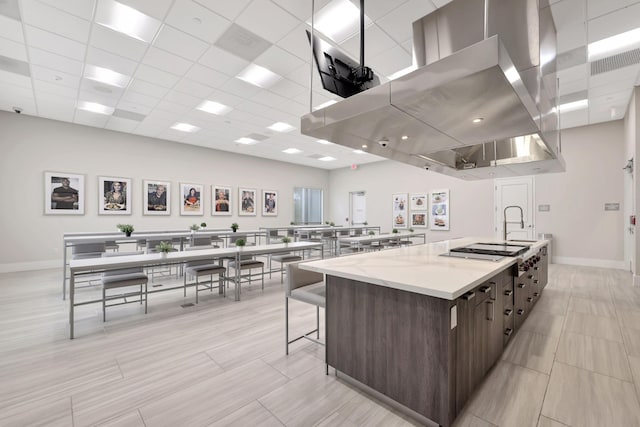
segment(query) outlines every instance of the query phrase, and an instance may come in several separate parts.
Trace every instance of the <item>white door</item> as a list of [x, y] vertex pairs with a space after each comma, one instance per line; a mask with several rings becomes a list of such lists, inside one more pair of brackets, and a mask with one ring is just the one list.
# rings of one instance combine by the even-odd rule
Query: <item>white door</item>
[[630, 272], [635, 272], [634, 259], [635, 261], [635, 226], [631, 225], [630, 216], [633, 215], [635, 203], [634, 198], [634, 185], [633, 173], [629, 173], [625, 171], [624, 182], [624, 218], [623, 216], [625, 230], [624, 235], [625, 268], [628, 268]]
[[[506, 208], [507, 234], [507, 239], [511, 239], [532, 240], [536, 239], [534, 219], [535, 218], [534, 207], [534, 179], [531, 175], [527, 177], [497, 179], [495, 181], [495, 214], [496, 224], [495, 228], [497, 237], [502, 239], [504, 235], [505, 207]], [[522, 228], [521, 220], [525, 227]]]
[[356, 225], [363, 224], [366, 220], [366, 195], [364, 191], [360, 191], [358, 192], [350, 192], [350, 216], [352, 225]]

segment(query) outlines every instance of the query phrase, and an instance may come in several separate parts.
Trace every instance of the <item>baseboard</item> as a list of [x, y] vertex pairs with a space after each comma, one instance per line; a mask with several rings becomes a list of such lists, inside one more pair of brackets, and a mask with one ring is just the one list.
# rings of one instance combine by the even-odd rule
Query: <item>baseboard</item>
[[625, 270], [625, 262], [622, 260], [613, 260], [595, 259], [585, 258], [563, 257], [553, 257], [552, 263], [573, 265], [595, 267], [616, 269]]
[[26, 262], [16, 263], [0, 264], [0, 273], [4, 273], [17, 272], [39, 270], [57, 268], [61, 267], [62, 263], [62, 260], [48, 260], [46, 261], [42, 261]]

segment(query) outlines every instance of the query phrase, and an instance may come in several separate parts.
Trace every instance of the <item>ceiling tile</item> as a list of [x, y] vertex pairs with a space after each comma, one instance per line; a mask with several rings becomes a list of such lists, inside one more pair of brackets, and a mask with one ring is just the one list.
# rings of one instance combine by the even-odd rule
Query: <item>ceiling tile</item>
[[74, 123], [95, 127], [102, 128], [105, 126], [110, 117], [109, 115], [94, 113], [83, 110], [77, 109], [75, 115], [74, 119]]
[[592, 19], [631, 5], [638, 2], [638, 0], [608, 0], [604, 1], [600, 0], [587, 0], [588, 19]]
[[[310, 19], [311, 15], [311, 2], [306, 1], [292, 0], [272, 0], [275, 4], [279, 5], [283, 9], [292, 14], [302, 21], [306, 21]], [[332, 0], [316, 0], [314, 6], [316, 12], [320, 10]], [[369, 3], [375, 3], [368, 0], [367, 5], [368, 8]]]
[[565, 83], [577, 80], [583, 79], [587, 79], [589, 76], [589, 64], [584, 64], [562, 70], [557, 73], [557, 77], [559, 80], [561, 85]]
[[[30, 77], [2, 70], [0, 70], [0, 82], [5, 84], [17, 86], [31, 90], [32, 86]], [[33, 96], [33, 94], [30, 95]]]
[[131, 90], [127, 90], [120, 100], [120, 102], [124, 102], [131, 103], [144, 106], [149, 108], [153, 108], [159, 104], [160, 98], [142, 94], [137, 92], [132, 92]]
[[62, 1], [58, 0], [39, 0], [40, 2], [64, 11], [86, 20], [91, 21], [93, 17], [93, 12], [95, 0], [66, 0]]
[[589, 122], [589, 113], [587, 108], [584, 109], [561, 113], [560, 118], [560, 124], [562, 129], [574, 127], [587, 125]]
[[225, 82], [229, 80], [230, 76], [199, 64], [194, 64], [194, 66], [189, 70], [185, 76], [190, 79], [211, 87], [221, 87]]
[[22, 61], [28, 61], [26, 49], [25, 45], [21, 43], [10, 40], [0, 37], [0, 55]]
[[581, 23], [586, 21], [586, 0], [563, 0], [552, 5], [551, 6], [551, 11], [557, 27], [561, 28], [573, 24]]
[[221, 35], [215, 43], [216, 46], [232, 54], [248, 61], [252, 61], [269, 48], [272, 44], [268, 41], [247, 29], [234, 23]]
[[640, 2], [631, 6], [591, 20], [588, 23], [588, 44], [596, 41], [640, 27]]
[[21, 0], [23, 21], [25, 23], [48, 31], [83, 43], [87, 42], [89, 35], [90, 25], [89, 21], [70, 14], [44, 4], [35, 0]]
[[33, 84], [36, 92], [35, 94], [46, 93], [67, 98], [74, 100], [78, 97], [78, 89], [66, 86], [64, 86], [40, 80], [33, 80]]
[[24, 37], [21, 24], [19, 21], [0, 15], [0, 36], [17, 42], [24, 43]]
[[626, 80], [635, 80], [638, 76], [640, 65], [635, 65], [622, 68], [605, 73], [598, 74], [590, 77], [589, 82], [589, 87], [591, 88], [603, 85], [612, 82], [616, 82]]
[[79, 98], [85, 99], [81, 97], [90, 95], [96, 99], [104, 100], [105, 105], [115, 106], [117, 102], [124, 93], [126, 89], [106, 85], [92, 80], [82, 79], [80, 86], [80, 93]]
[[0, 14], [17, 21], [21, 20], [19, 7], [18, 0], [3, 0], [0, 4]]
[[132, 132], [139, 124], [139, 122], [111, 116], [109, 118], [105, 127], [106, 129], [128, 133]]
[[45, 51], [36, 48], [30, 47], [29, 52], [30, 60], [32, 64], [39, 65], [74, 75], [81, 76], [83, 68], [83, 64], [82, 62], [71, 59]]
[[181, 76], [185, 74], [191, 66], [192, 62], [155, 47], [151, 47], [146, 54], [143, 62], [147, 65]]
[[75, 102], [72, 102], [71, 105], [56, 102], [56, 100], [49, 100], [38, 97], [37, 104], [39, 116], [50, 119], [68, 122], [72, 122], [75, 111]]
[[92, 29], [90, 40], [90, 44], [95, 47], [109, 52], [114, 53], [135, 61], [140, 61], [143, 57], [149, 45], [149, 44], [109, 29], [101, 25], [94, 25]]
[[[397, 45], [397, 43], [381, 30], [377, 25], [373, 24], [365, 29], [365, 63], [367, 59], [378, 55], [384, 51], [388, 50]], [[344, 42], [341, 46], [342, 49], [350, 54], [354, 60], [359, 61], [360, 51], [360, 37], [358, 33]]]
[[[383, 1], [369, 1], [365, 2], [365, 13], [371, 20], [376, 21], [389, 13], [397, 8], [401, 5], [407, 2], [407, 0], [385, 0]], [[359, 8], [359, 0], [349, 0], [360, 9]]]
[[259, 92], [262, 88], [246, 83], [238, 78], [234, 78], [226, 82], [222, 89], [230, 93], [232, 93], [243, 98], [247, 98], [248, 99]]
[[163, 20], [168, 12], [173, 0], [155, 0], [151, 1], [147, 0], [118, 0], [119, 2], [127, 5], [143, 13], [159, 20]]
[[586, 46], [582, 46], [575, 49], [570, 50], [557, 55], [556, 59], [557, 63], [557, 70], [561, 70], [573, 67], [574, 66], [586, 63], [587, 61], [587, 50]]
[[370, 56], [370, 60], [366, 59], [367, 64], [375, 69], [384, 76], [388, 76], [396, 72], [406, 68], [412, 65], [412, 57], [403, 48], [398, 45], [394, 45], [396, 46], [375, 56]]
[[205, 42], [187, 34], [168, 25], [164, 25], [154, 42], [154, 46], [192, 61], [197, 61], [200, 56], [208, 49], [208, 44]]
[[598, 98], [603, 97], [607, 101], [606, 97], [621, 91], [628, 91], [634, 86], [635, 82], [635, 78], [631, 78], [624, 80], [615, 80], [599, 86], [591, 87], [589, 90], [589, 98]]
[[136, 78], [133, 82], [129, 85], [128, 92], [131, 91], [160, 99], [164, 97], [168, 93], [169, 89], [164, 87], [141, 80]]
[[397, 42], [403, 42], [408, 39], [412, 38], [412, 23], [416, 20], [432, 12], [436, 9], [431, 2], [422, 0], [410, 0], [389, 13], [376, 22], [387, 34]]
[[244, 99], [234, 94], [221, 90], [225, 88], [223, 88], [215, 91], [209, 95], [207, 99], [218, 102], [231, 107], [235, 107], [245, 101]]
[[27, 25], [25, 27], [28, 47], [34, 47], [73, 59], [83, 61], [85, 56], [86, 45], [70, 39]]
[[236, 23], [248, 29], [269, 41], [275, 43], [291, 31], [300, 24], [300, 20], [291, 15], [268, 0], [254, 0], [249, 7], [244, 10], [236, 20]]
[[261, 55], [255, 59], [254, 63], [270, 70], [280, 75], [284, 75], [287, 74], [293, 70], [305, 65], [305, 61], [291, 54], [277, 46], [272, 46]]
[[86, 63], [109, 69], [128, 76], [132, 76], [138, 65], [136, 62], [118, 55], [113, 54], [94, 47], [89, 47], [87, 52]]
[[303, 93], [308, 92], [308, 88], [292, 81], [286, 78], [283, 78], [269, 88], [269, 91], [273, 92], [279, 95], [292, 98]]
[[214, 43], [230, 24], [230, 21], [189, 0], [176, 0], [166, 20], [167, 23], [183, 31], [210, 43]]
[[583, 79], [579, 79], [567, 82], [560, 82], [559, 87], [559, 94], [560, 96], [581, 91], [588, 89], [588, 79], [584, 78]]
[[174, 74], [168, 73], [159, 69], [145, 65], [146, 64], [140, 64], [134, 76], [147, 82], [159, 85], [164, 87], [171, 88], [178, 82], [180, 78]]
[[54, 84], [56, 84], [72, 88], [77, 90], [80, 84], [81, 77], [56, 70], [36, 65], [31, 65], [31, 74], [34, 79], [45, 81]]
[[[144, 116], [148, 115], [152, 111], [155, 104], [151, 106], [144, 105], [133, 102], [127, 100], [123, 97], [117, 105], [118, 109]], [[157, 99], [156, 103], [160, 101]]]
[[307, 62], [309, 61], [311, 53], [310, 44], [306, 31], [310, 30], [310, 26], [305, 23], [302, 23], [279, 41], [277, 45], [290, 53]]
[[179, 83], [175, 85], [173, 89], [177, 91], [201, 98], [206, 98], [214, 89], [189, 79], [183, 78]]
[[582, 22], [583, 23], [578, 23], [559, 28], [557, 36], [558, 53], [568, 52], [574, 49], [586, 46], [587, 42], [586, 31], [586, 23]]
[[211, 46], [207, 52], [201, 57], [199, 62], [204, 65], [233, 77], [249, 65], [249, 62], [225, 51], [215, 46]]
[[164, 99], [163, 102], [171, 102], [179, 104], [188, 107], [191, 109], [195, 108], [199, 104], [200, 104], [203, 98], [201, 97], [196, 97], [180, 92], [174, 91], [170, 91]]
[[224, 17], [229, 20], [233, 21], [252, 0], [237, 0], [231, 1], [209, 0], [195, 0], [196, 2], [219, 15]]

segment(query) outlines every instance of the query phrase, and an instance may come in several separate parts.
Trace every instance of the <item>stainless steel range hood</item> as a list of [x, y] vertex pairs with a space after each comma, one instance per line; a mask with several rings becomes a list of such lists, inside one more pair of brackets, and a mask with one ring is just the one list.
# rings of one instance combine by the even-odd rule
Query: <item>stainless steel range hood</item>
[[478, 179], [563, 171], [556, 105], [555, 50], [555, 27], [548, 7], [538, 8], [538, 0], [455, 0], [447, 6], [413, 23], [414, 59], [421, 67], [404, 76], [303, 116], [301, 123], [302, 133], [405, 163], [466, 179]]

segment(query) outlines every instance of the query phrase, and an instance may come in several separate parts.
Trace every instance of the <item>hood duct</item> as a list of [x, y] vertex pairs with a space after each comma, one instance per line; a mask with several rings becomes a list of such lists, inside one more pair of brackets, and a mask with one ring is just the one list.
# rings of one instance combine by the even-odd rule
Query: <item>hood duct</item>
[[555, 28], [549, 7], [538, 8], [538, 0], [455, 0], [447, 5], [413, 23], [414, 59], [419, 68], [400, 78], [372, 88], [302, 117], [301, 124], [302, 133], [356, 149], [365, 149], [370, 153], [468, 180], [564, 171], [556, 106], [557, 90], [555, 61], [556, 53], [556, 39]]

